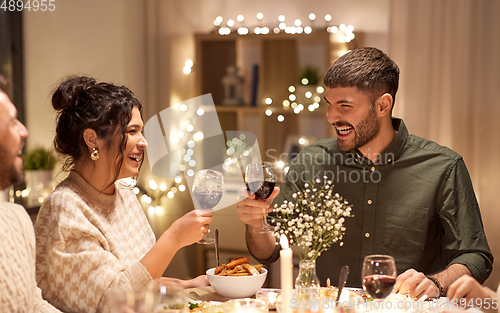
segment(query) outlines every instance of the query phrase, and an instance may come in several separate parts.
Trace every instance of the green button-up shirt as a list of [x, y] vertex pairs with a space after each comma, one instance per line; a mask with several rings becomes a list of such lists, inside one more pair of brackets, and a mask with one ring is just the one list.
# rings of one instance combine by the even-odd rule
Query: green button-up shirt
[[[393, 125], [398, 132], [392, 143], [380, 156], [375, 163], [357, 153], [340, 151], [337, 146], [336, 138], [322, 140], [302, 150], [292, 163], [275, 204], [281, 204], [284, 200], [293, 201], [292, 194], [304, 189], [304, 183], [310, 183], [318, 178], [323, 181], [324, 174], [334, 183], [334, 191], [346, 199], [352, 206], [353, 218], [347, 218], [344, 224], [346, 231], [341, 247], [337, 242], [317, 259], [317, 273], [323, 286], [328, 277], [337, 282], [341, 266], [346, 264], [351, 266], [347, 286], [361, 286], [361, 273], [363, 258], [370, 254], [387, 254], [395, 257], [398, 275], [411, 267], [428, 275], [444, 270], [447, 266], [456, 263], [465, 265], [479, 282], [484, 282], [491, 272], [493, 259], [485, 236], [479, 208], [468, 172], [462, 157], [450, 149], [425, 139], [409, 134], [403, 120], [393, 119]], [[275, 261], [278, 257], [279, 246], [269, 260], [260, 261]]]

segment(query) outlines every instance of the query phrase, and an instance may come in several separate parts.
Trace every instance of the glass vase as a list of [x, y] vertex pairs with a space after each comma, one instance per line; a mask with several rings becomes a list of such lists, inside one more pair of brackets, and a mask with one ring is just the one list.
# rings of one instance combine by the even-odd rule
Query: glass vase
[[320, 282], [318, 277], [316, 274], [316, 260], [301, 260], [299, 264], [299, 273], [296, 279], [295, 284], [295, 289], [306, 288], [320, 288]]
[[317, 303], [313, 301], [320, 299], [319, 298], [320, 282], [318, 277], [316, 274], [316, 260], [301, 260], [299, 264], [299, 273], [296, 279], [295, 283], [295, 287], [299, 302], [300, 301], [311, 301], [311, 303]]

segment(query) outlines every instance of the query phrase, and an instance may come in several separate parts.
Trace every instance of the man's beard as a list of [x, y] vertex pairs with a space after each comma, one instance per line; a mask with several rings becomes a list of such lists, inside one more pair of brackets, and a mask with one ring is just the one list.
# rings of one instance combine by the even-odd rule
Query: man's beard
[[17, 183], [21, 182], [23, 179], [23, 173], [22, 169], [18, 169], [15, 165], [11, 155], [9, 155], [9, 151], [6, 150], [2, 143], [0, 143], [0, 160], [2, 160], [0, 163], [0, 189], [2, 190], [11, 185]]
[[352, 151], [358, 149], [363, 146], [370, 142], [378, 133], [380, 129], [380, 125], [375, 112], [375, 106], [373, 103], [367, 116], [355, 127], [350, 124], [341, 122], [334, 124], [337, 126], [346, 125], [354, 128], [355, 136], [353, 140], [349, 143], [344, 139], [337, 139], [337, 144], [339, 149], [345, 151]]

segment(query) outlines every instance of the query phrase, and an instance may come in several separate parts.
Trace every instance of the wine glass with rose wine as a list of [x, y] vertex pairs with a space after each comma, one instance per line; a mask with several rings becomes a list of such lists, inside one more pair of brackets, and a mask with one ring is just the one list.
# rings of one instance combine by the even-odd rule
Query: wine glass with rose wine
[[363, 289], [375, 299], [379, 301], [380, 313], [382, 310], [382, 300], [386, 298], [392, 291], [396, 281], [397, 273], [394, 257], [387, 255], [367, 255], [364, 259], [362, 270], [362, 283]]
[[[272, 169], [272, 164], [269, 162], [255, 162], [247, 165], [245, 173], [245, 180], [248, 191], [255, 195], [255, 199], [262, 200], [269, 198], [273, 191], [275, 186], [276, 180], [276, 176]], [[260, 229], [253, 232], [261, 233], [265, 233], [273, 231], [273, 227], [268, 224], [266, 218], [266, 214], [264, 211], [263, 216], [263, 221], [262, 225]]]
[[[220, 172], [212, 170], [200, 170], [195, 175], [192, 189], [192, 193], [196, 207], [197, 213], [199, 215], [207, 215], [212, 213], [214, 208], [221, 200], [223, 193], [223, 174]], [[214, 243], [215, 239], [208, 234], [197, 243], [201, 244], [209, 244]]]

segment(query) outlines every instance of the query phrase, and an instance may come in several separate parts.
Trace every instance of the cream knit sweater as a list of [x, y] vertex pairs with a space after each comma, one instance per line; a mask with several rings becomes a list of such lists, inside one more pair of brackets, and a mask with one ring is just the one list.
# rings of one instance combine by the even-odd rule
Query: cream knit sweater
[[113, 304], [113, 299], [117, 294], [122, 295], [128, 291], [140, 291], [152, 282], [152, 278], [139, 261], [151, 248], [155, 242], [154, 234], [132, 189], [119, 180], [115, 185], [115, 192], [112, 196], [101, 193], [95, 189], [77, 173], [72, 170], [66, 180], [60, 183], [42, 206], [35, 225], [35, 232], [37, 240], [36, 259], [36, 279], [45, 299], [62, 310], [68, 312], [109, 312]]
[[0, 312], [7, 312], [11, 313], [20, 312], [60, 312], [41, 298], [41, 290], [36, 286], [35, 275], [35, 239], [31, 220], [23, 207], [18, 205], [6, 202], [0, 202]]

